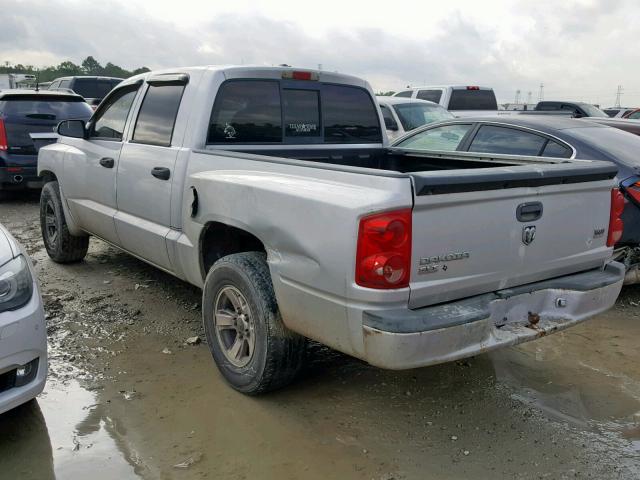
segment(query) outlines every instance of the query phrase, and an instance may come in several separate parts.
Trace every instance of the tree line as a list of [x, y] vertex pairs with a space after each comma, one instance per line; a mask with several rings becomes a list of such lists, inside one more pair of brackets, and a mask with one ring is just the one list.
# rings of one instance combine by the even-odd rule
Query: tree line
[[136, 74], [148, 72], [150, 69], [144, 66], [131, 71], [125, 69], [110, 62], [103, 66], [92, 56], [88, 56], [78, 65], [70, 61], [65, 61], [56, 66], [50, 66], [39, 68], [32, 65], [16, 64], [12, 64], [6, 61], [0, 68], [0, 73], [17, 73], [37, 75], [39, 82], [48, 82], [60, 77], [84, 75], [107, 76], [111, 77], [126, 78]]

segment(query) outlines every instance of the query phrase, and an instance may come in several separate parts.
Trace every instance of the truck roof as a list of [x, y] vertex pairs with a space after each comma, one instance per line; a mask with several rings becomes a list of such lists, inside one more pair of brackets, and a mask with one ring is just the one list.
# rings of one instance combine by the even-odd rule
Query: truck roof
[[220, 72], [227, 78], [244, 78], [242, 77], [283, 79], [282, 72], [309, 72], [316, 81], [354, 85], [365, 88], [369, 88], [368, 82], [358, 77], [345, 74], [321, 70], [298, 67], [283, 66], [239, 65], [206, 65], [202, 66], [179, 67], [156, 70], [131, 77], [125, 80], [122, 84], [134, 83], [140, 80], [144, 80], [157, 75], [194, 72], [203, 70]]

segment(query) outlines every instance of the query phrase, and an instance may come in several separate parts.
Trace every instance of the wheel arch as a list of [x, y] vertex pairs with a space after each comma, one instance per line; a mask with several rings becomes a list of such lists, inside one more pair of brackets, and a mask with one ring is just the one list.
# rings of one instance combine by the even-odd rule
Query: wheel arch
[[221, 222], [215, 221], [211, 221], [206, 223], [200, 235], [199, 244], [199, 258], [202, 275], [204, 280], [211, 267], [218, 259], [231, 254], [254, 251], [267, 253], [266, 245], [262, 240], [252, 233], [247, 230]]

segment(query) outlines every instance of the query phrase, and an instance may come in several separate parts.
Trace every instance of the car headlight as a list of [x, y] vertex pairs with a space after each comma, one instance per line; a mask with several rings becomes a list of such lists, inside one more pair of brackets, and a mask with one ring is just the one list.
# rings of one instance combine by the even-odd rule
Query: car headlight
[[33, 293], [33, 283], [27, 260], [21, 255], [20, 255], [0, 267], [0, 312], [17, 309], [25, 305], [30, 299]]

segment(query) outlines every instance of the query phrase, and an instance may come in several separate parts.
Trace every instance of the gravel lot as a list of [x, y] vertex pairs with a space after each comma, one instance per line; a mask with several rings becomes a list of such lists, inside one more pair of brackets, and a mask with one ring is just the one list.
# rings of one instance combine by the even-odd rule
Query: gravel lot
[[582, 325], [529, 344], [441, 366], [401, 372], [382, 371], [319, 346], [310, 345], [310, 362], [301, 381], [283, 391], [259, 398], [244, 397], [227, 387], [215, 368], [206, 344], [187, 345], [186, 338], [203, 335], [200, 316], [200, 291], [93, 238], [85, 262], [61, 267], [48, 259], [40, 237], [38, 196], [17, 195], [0, 203], [0, 221], [24, 244], [36, 264], [47, 310], [51, 365], [46, 391], [35, 401], [0, 417], [0, 477], [10, 479], [247, 479], [445, 479], [548, 478], [639, 479], [640, 471], [640, 287], [626, 287], [614, 309]]

